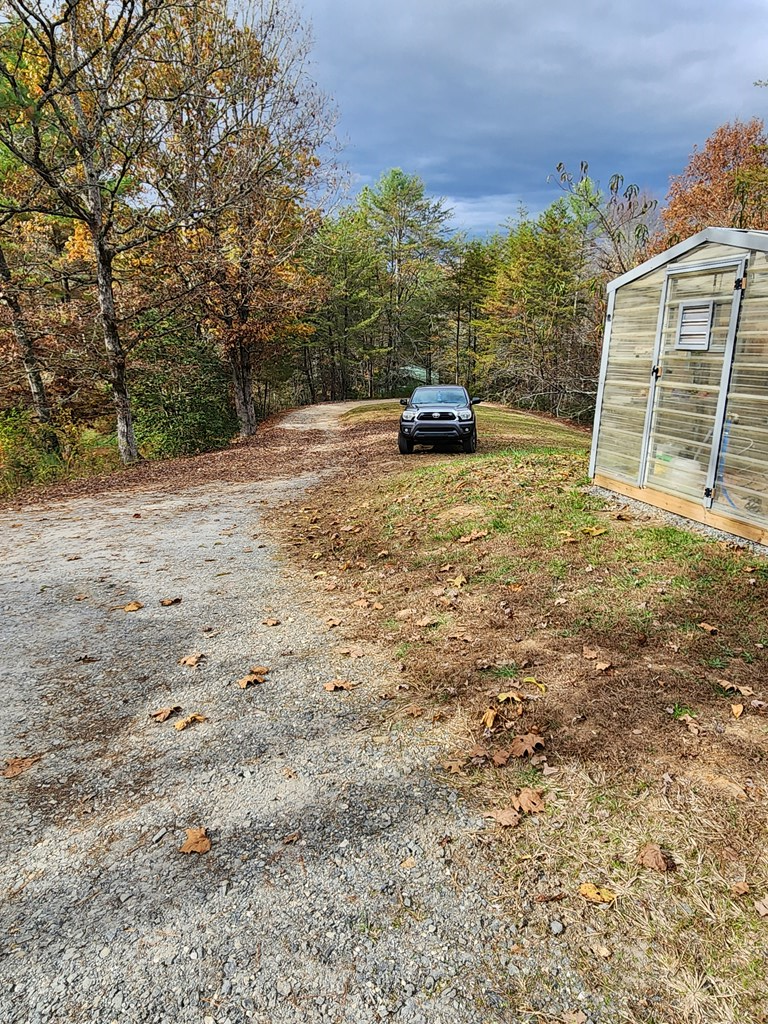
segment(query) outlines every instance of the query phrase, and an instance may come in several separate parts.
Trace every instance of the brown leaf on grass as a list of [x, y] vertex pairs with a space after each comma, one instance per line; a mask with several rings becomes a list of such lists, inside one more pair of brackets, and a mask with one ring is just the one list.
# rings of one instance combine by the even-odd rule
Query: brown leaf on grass
[[583, 527], [582, 532], [590, 536], [595, 537], [602, 535], [608, 532], [606, 527], [593, 526], [591, 527]]
[[464, 545], [472, 543], [477, 540], [484, 538], [488, 536], [488, 530], [474, 530], [469, 534], [458, 538], [458, 543]]
[[324, 684], [324, 690], [329, 692], [344, 691], [352, 691], [358, 684], [342, 679], [336, 678]]
[[372, 607], [373, 610], [383, 610], [384, 606], [381, 602], [375, 601], [377, 602], [373, 602]]
[[30, 768], [40, 759], [41, 755], [33, 755], [35, 756], [17, 757], [8, 759], [2, 772], [2, 776], [9, 779], [15, 778], [25, 772]]
[[426, 628], [435, 626], [439, 624], [439, 620], [430, 616], [426, 616], [414, 622], [416, 626], [422, 628]]
[[499, 714], [498, 708], [489, 708], [484, 714], [481, 719], [481, 723], [488, 731], [492, 730]]
[[500, 826], [504, 827], [515, 827], [521, 822], [521, 815], [514, 809], [509, 807], [504, 809], [492, 810], [484, 812], [484, 816], [495, 819]]
[[517, 703], [523, 703], [527, 696], [518, 690], [510, 690], [497, 694], [497, 699], [500, 703], [504, 703], [506, 701], [513, 701]]
[[461, 774], [466, 763], [464, 759], [453, 759], [442, 762], [442, 767], [451, 774]]
[[732, 884], [730, 888], [731, 896], [738, 897], [748, 894], [750, 890], [749, 884], [745, 881], [740, 881]]
[[161, 599], [159, 603], [164, 607], [168, 607], [180, 604], [182, 601], [182, 597], [176, 597], [174, 598], [169, 598]]
[[179, 659], [178, 664], [185, 667], [195, 668], [206, 658], [205, 654], [198, 652], [192, 654]]
[[194, 853], [201, 854], [207, 853], [211, 848], [211, 841], [206, 832], [206, 828], [190, 828], [185, 830], [187, 838], [179, 849], [179, 852], [186, 854]]
[[191, 725], [197, 722], [204, 722], [208, 719], [200, 713], [194, 713], [174, 723], [174, 728], [179, 731], [182, 731]]
[[367, 598], [362, 598], [353, 602], [352, 606], [360, 608], [365, 609], [369, 608], [370, 604]]
[[603, 673], [609, 670], [612, 666], [612, 661], [596, 661], [595, 666], [595, 670], [600, 673]]
[[267, 618], [264, 620], [262, 620], [262, 624], [269, 627], [273, 627], [281, 625], [281, 620], [274, 618]]
[[533, 732], [514, 737], [510, 745], [510, 750], [511, 756], [516, 757], [530, 756], [534, 754], [537, 749], [544, 747], [544, 739], [539, 733]]
[[578, 890], [580, 895], [589, 902], [597, 904], [607, 904], [613, 902], [616, 898], [616, 894], [610, 889], [596, 886], [594, 883], [588, 882], [580, 885]]
[[411, 704], [403, 709], [403, 713], [413, 718], [421, 717], [423, 714], [423, 708], [415, 704]]
[[686, 714], [679, 716], [678, 721], [684, 724], [689, 732], [694, 735], [698, 735], [703, 731], [701, 727], [690, 714]]
[[329, 629], [336, 628], [342, 624], [342, 620], [335, 617], [329, 617], [326, 619], [326, 623]]
[[463, 574], [459, 574], [453, 578], [449, 578], [446, 582], [456, 589], [460, 589], [467, 584], [467, 577]]
[[595, 649], [584, 645], [582, 650], [582, 654], [584, 658], [590, 660], [594, 660], [598, 658], [598, 651]]
[[489, 756], [488, 751], [485, 747], [480, 744], [475, 744], [471, 749], [467, 751], [467, 757], [477, 763], [485, 759]]
[[511, 756], [509, 749], [502, 749], [495, 752], [492, 756], [493, 764], [497, 767], [505, 767]]
[[719, 628], [706, 622], [700, 622], [699, 626], [703, 631], [712, 636], [716, 636], [719, 632]]
[[739, 719], [743, 713], [744, 709], [744, 704], [732, 704], [731, 707], [731, 712], [734, 718]]
[[636, 863], [641, 866], [660, 872], [669, 872], [677, 870], [677, 866], [674, 860], [670, 854], [655, 843], [646, 843], [639, 851], [636, 858]]
[[521, 789], [517, 795], [513, 797], [513, 805], [520, 811], [524, 813], [537, 814], [542, 813], [545, 809], [545, 804], [543, 791], [526, 787]]
[[176, 705], [162, 708], [150, 713], [148, 717], [149, 717], [160, 723], [165, 721], [172, 716], [181, 713], [182, 710], [181, 706]]
[[761, 901], [754, 901], [754, 908], [757, 912], [761, 918], [768, 917], [768, 897], [767, 897]]
[[747, 686], [742, 686], [726, 680], [722, 680], [718, 682], [725, 690], [738, 692], [742, 696], [747, 697], [754, 696], [755, 691]]

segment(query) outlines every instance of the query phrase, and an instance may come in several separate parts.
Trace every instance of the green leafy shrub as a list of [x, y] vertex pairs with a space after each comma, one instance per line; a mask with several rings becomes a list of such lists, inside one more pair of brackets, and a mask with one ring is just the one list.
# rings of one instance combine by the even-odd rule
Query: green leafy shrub
[[134, 428], [142, 454], [149, 458], [192, 454], [225, 446], [237, 430], [237, 422], [229, 395], [229, 378], [225, 367], [215, 350], [202, 340], [176, 335], [169, 335], [163, 338], [147, 340], [138, 347], [134, 355], [134, 365], [129, 386], [134, 414]]

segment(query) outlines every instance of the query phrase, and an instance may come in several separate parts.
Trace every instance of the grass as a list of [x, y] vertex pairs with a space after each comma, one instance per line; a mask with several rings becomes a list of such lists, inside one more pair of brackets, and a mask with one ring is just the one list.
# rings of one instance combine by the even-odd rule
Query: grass
[[[768, 897], [767, 796], [768, 716], [749, 700], [766, 701], [766, 563], [754, 554], [653, 517], [624, 512], [591, 493], [585, 479], [588, 434], [541, 417], [490, 407], [479, 407], [480, 451], [474, 456], [426, 453], [388, 460], [399, 406], [386, 402], [349, 413], [350, 428], [380, 440], [365, 476], [319, 488], [295, 510], [297, 517], [313, 518], [317, 562], [350, 598], [377, 592], [382, 611], [359, 613], [358, 636], [389, 644], [412, 686], [404, 700], [438, 712], [428, 736], [442, 752], [434, 767], [480, 808], [506, 806], [524, 786], [543, 791], [547, 808], [537, 821], [493, 832], [503, 896], [510, 915], [526, 919], [522, 944], [546, 941], [554, 893], [571, 960], [618, 1021], [669, 1024], [755, 1024], [768, 1020], [764, 959], [766, 925], [753, 904]], [[545, 744], [535, 756], [496, 767], [490, 756], [535, 727]], [[637, 864], [638, 851], [650, 841], [671, 852], [676, 870], [660, 873]], [[528, 997], [557, 986], [556, 978], [522, 976], [509, 1004], [520, 1009]], [[578, 893], [584, 882], [610, 888], [617, 896], [609, 906], [591, 906]], [[498, 692], [518, 688], [524, 699], [498, 703]], [[500, 711], [490, 730], [480, 720], [491, 706]], [[436, 630], [415, 625], [422, 616], [439, 620]], [[417, 610], [411, 619], [395, 618], [404, 607]], [[750, 892], [740, 895], [732, 886], [747, 881]], [[479, 743], [489, 755], [469, 758]], [[442, 762], [462, 766], [444, 774]], [[754, 691], [742, 697], [734, 685]]]

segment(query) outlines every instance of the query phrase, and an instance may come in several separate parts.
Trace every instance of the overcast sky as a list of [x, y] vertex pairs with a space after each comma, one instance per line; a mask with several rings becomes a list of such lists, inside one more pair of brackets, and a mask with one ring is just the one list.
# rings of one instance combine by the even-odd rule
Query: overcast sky
[[479, 233], [496, 229], [523, 204], [535, 214], [556, 198], [556, 188], [546, 180], [561, 160], [576, 171], [582, 159], [604, 186], [615, 171], [664, 198], [670, 174], [681, 172], [692, 149], [725, 121], [768, 115], [768, 90], [754, 87], [755, 79], [768, 77], [768, 0], [613, 0], [346, 0], [295, 0], [313, 28], [313, 75], [322, 89], [334, 97], [340, 112], [339, 132], [346, 145], [343, 157], [357, 185], [374, 182], [392, 166], [421, 175], [430, 194], [444, 197], [455, 210], [455, 226]]

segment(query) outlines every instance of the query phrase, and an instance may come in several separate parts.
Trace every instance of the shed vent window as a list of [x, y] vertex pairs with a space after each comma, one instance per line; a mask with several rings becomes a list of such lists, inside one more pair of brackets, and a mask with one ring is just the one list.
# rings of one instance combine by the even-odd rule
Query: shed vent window
[[714, 302], [710, 301], [702, 303], [681, 303], [676, 342], [675, 347], [682, 350], [705, 351], [709, 349], [713, 314]]

